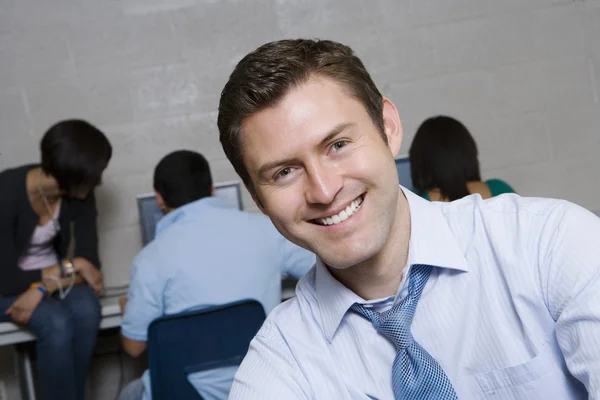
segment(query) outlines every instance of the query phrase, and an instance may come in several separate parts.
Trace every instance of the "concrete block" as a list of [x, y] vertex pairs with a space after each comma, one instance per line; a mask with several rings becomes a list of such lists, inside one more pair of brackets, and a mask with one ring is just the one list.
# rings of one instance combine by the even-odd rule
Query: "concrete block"
[[226, 157], [219, 139], [219, 134], [216, 122], [217, 116], [217, 112], [191, 115], [188, 119], [188, 123], [190, 124], [190, 141], [182, 142], [182, 146], [201, 153], [209, 160], [218, 160], [223, 159]]
[[199, 2], [196, 6], [173, 12], [172, 15], [177, 41], [182, 44], [184, 59], [196, 62], [210, 60], [229, 72], [233, 67], [246, 53], [267, 42], [281, 38], [277, 24], [277, 18], [273, 1], [269, 0], [241, 1], [227, 0], [212, 2]]
[[2, 133], [0, 133], [0, 152], [6, 152], [8, 143], [13, 136], [18, 135], [32, 135], [31, 124], [25, 91], [20, 87], [0, 87], [0, 121], [3, 121]]
[[508, 113], [536, 111], [573, 104], [586, 104], [594, 100], [594, 93], [591, 80], [589, 64], [587, 57], [578, 56], [548, 60], [524, 64], [496, 68], [491, 71], [491, 89], [494, 105], [498, 113]]
[[96, 188], [96, 196], [98, 212], [98, 224], [99, 230], [105, 230], [116, 229], [140, 223], [139, 218], [136, 197], [138, 194], [153, 193], [152, 171], [148, 171], [150, 173], [107, 178], [101, 187]]
[[185, 9], [193, 6], [198, 2], [195, 0], [173, 0], [166, 2], [162, 0], [124, 0], [120, 2], [123, 10], [126, 15], [141, 15], [157, 13], [162, 13], [168, 11], [172, 11]]
[[64, 81], [55, 83], [27, 84], [25, 88], [29, 105], [35, 136], [40, 138], [50, 126], [62, 119], [75, 118], [86, 119], [93, 123], [92, 114], [89, 105], [89, 100], [79, 84], [75, 81]]
[[6, 8], [11, 17], [14, 29], [19, 30], [28, 29], [32, 28], [37, 29], [63, 25], [77, 18], [78, 14], [78, 5], [72, 1], [66, 0], [49, 0], [45, 1], [25, 0], [2, 0], [2, 8]]
[[[600, 37], [600, 0], [598, 0], [595, 7], [589, 8], [587, 10], [588, 17], [590, 18], [591, 32], [591, 37], [596, 38]], [[600, 60], [600, 40], [596, 40], [592, 39], [589, 44], [590, 46], [590, 51], [595, 60]]]
[[133, 122], [133, 99], [130, 91], [129, 78], [127, 73], [106, 69], [97, 69], [93, 71], [81, 71], [78, 75], [78, 79], [82, 94], [85, 98], [88, 105], [89, 113], [90, 117], [95, 123], [112, 125], [129, 123]]
[[365, 25], [357, 35], [353, 35], [346, 43], [352, 47], [363, 62], [380, 89], [387, 92], [388, 88], [399, 83], [430, 76], [440, 73], [436, 63], [435, 49], [425, 29], [410, 28], [404, 29], [393, 27], [387, 30], [378, 25]]
[[546, 115], [542, 113], [527, 113], [503, 116], [490, 121], [487, 134], [476, 137], [480, 150], [480, 161], [483, 170], [547, 162], [552, 158], [552, 149], [546, 127]]
[[91, 70], [110, 66], [121, 70], [133, 67], [140, 67], [170, 63], [178, 61], [180, 50], [174, 39], [171, 21], [168, 15], [162, 13], [147, 15], [123, 15], [108, 19], [102, 19], [94, 21], [85, 20], [71, 24], [68, 35], [73, 54], [75, 66], [79, 70]]
[[600, 184], [600, 177], [597, 172], [600, 168], [600, 161], [598, 156], [592, 157], [581, 157], [513, 167], [488, 172], [490, 176], [498, 177], [505, 180], [513, 186], [520, 195], [527, 196], [556, 198], [568, 200], [592, 210], [600, 209], [600, 193], [597, 189]]
[[155, 119], [160, 116], [171, 115], [180, 115], [197, 111], [201, 95], [198, 85], [189, 64], [170, 64], [161, 66], [138, 69], [131, 72], [131, 83], [134, 105], [135, 121], [144, 121], [150, 118]]
[[159, 120], [149, 121], [145, 123], [129, 124], [118, 126], [109, 126], [104, 129], [113, 144], [113, 158], [105, 174], [106, 179], [122, 175], [137, 174], [152, 174], [155, 166], [168, 152], [190, 147], [186, 144], [192, 140], [186, 117], [174, 117]]
[[597, 157], [600, 152], [600, 104], [594, 103], [587, 105], [566, 107], [549, 110], [546, 117], [549, 135], [553, 149], [553, 154], [555, 159], [563, 159], [577, 157]]
[[542, 57], [555, 57], [563, 55], [575, 55], [586, 54], [589, 50], [593, 42], [598, 42], [598, 36], [593, 35], [591, 26], [592, 22], [587, 9], [578, 3], [546, 8], [533, 11], [533, 29], [535, 37], [536, 47], [536, 53]]
[[[331, 34], [338, 40], [350, 39], [360, 37], [362, 29], [371, 26], [406, 28], [413, 22], [411, 5], [409, 0], [400, 0], [392, 2], [385, 0], [375, 0], [367, 2], [359, 0], [350, 0], [342, 2], [334, 0], [303, 0], [299, 1], [287, 0], [276, 0], [277, 22], [282, 35], [287, 38], [296, 38], [303, 37], [310, 38], [331, 39]], [[350, 25], [352, 29], [348, 29]]]
[[482, 116], [491, 115], [491, 99], [488, 86], [488, 75], [484, 72], [467, 73], [436, 76], [428, 79], [424, 79], [391, 86], [387, 95], [393, 100], [399, 111], [405, 133], [413, 132], [424, 119], [436, 115], [442, 114], [464, 119]]
[[448, 72], [459, 71], [467, 71], [506, 64], [511, 64], [534, 59], [535, 55], [530, 15], [524, 14], [511, 14], [494, 17], [481, 18], [431, 26], [426, 28], [434, 47], [440, 71]]
[[74, 77], [74, 70], [71, 62], [69, 49], [62, 27], [52, 27], [4, 31], [0, 30], [0, 66], [0, 85], [6, 86], [19, 85], [26, 83], [32, 85], [39, 82], [53, 82], [68, 79]]
[[211, 161], [211, 170], [213, 177], [213, 181], [216, 182], [241, 181], [240, 177], [238, 176], [230, 162], [226, 159], [217, 160]]
[[486, 14], [491, 15], [496, 15], [504, 13], [517, 12], [527, 12], [536, 9], [541, 9], [562, 4], [570, 4], [574, 3], [574, 0], [530, 0], [526, 1], [516, 0], [505, 0], [501, 1], [491, 0], [483, 0], [482, 5]]
[[455, 0], [451, 1], [437, 0], [430, 0], [426, 1], [418, 0], [412, 0], [413, 15], [418, 24], [424, 24], [428, 25], [443, 22], [470, 19], [480, 16], [485, 12], [485, 2], [477, 0]]
[[139, 224], [135, 224], [129, 226], [112, 229], [102, 230], [99, 233], [100, 249], [100, 256], [103, 267], [104, 279], [105, 286], [120, 286], [130, 281], [130, 269], [134, 258], [142, 248], [141, 233]]

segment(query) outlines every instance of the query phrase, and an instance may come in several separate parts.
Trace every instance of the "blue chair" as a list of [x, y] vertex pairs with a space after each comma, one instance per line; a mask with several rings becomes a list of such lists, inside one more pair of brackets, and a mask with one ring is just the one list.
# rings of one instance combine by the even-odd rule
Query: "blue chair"
[[265, 313], [261, 304], [254, 300], [244, 300], [224, 305], [162, 317], [150, 323], [148, 331], [148, 359], [151, 383], [152, 400], [192, 399], [203, 399], [186, 378], [190, 373], [239, 364], [248, 351], [249, 344], [260, 328], [265, 319]]

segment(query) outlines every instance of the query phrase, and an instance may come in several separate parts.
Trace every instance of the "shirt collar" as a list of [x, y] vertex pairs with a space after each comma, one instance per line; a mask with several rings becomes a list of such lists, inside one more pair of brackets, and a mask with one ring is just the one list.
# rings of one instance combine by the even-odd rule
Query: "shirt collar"
[[196, 214], [200, 212], [208, 207], [229, 208], [227, 204], [222, 200], [213, 196], [205, 197], [179, 207], [173, 210], [161, 218], [156, 227], [155, 232], [155, 236], [157, 236], [167, 228], [189, 215]]
[[[466, 272], [468, 271], [468, 265], [463, 252], [456, 241], [442, 210], [442, 203], [433, 203], [421, 198], [407, 189], [400, 187], [408, 201], [411, 220], [411, 234], [409, 245], [408, 265], [423, 264]], [[343, 285], [332, 276], [322, 261], [317, 257], [315, 284], [316, 296], [321, 314], [322, 324], [327, 339], [331, 342], [336, 331], [349, 308], [356, 302], [364, 302], [364, 300]]]

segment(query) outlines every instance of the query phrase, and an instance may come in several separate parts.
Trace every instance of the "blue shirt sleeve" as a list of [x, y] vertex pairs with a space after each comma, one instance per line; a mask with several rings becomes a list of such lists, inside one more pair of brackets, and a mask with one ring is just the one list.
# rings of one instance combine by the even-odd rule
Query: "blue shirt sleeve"
[[299, 279], [303, 277], [316, 263], [316, 255], [313, 253], [291, 242], [284, 237], [273, 227], [277, 236], [277, 242], [279, 253], [281, 257], [281, 272], [283, 276]]
[[130, 339], [138, 341], [147, 341], [147, 331], [151, 322], [164, 314], [164, 288], [166, 284], [166, 279], [157, 267], [162, 263], [150, 257], [144, 257], [151, 248], [146, 248], [135, 259], [131, 271], [131, 281], [127, 296], [127, 303], [121, 326], [121, 331], [124, 336]]
[[600, 393], [600, 351], [600, 308], [600, 249], [597, 242], [600, 237], [600, 219], [587, 210], [570, 203], [564, 202], [551, 213], [540, 239], [539, 264], [539, 277], [543, 296], [549, 311], [556, 322], [555, 330], [557, 340], [572, 375], [585, 385], [590, 395]]

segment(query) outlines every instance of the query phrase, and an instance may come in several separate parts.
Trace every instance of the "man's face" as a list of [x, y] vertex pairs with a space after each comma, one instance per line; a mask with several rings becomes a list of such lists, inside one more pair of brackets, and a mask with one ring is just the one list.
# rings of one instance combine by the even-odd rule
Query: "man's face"
[[398, 114], [392, 103], [385, 99], [383, 112], [385, 132], [390, 145], [386, 144], [361, 102], [353, 97], [337, 83], [329, 78], [316, 77], [292, 90], [276, 106], [260, 111], [245, 120], [243, 126], [244, 161], [254, 185], [261, 209], [267, 214], [280, 232], [291, 241], [317, 254], [329, 267], [343, 269], [369, 259], [378, 254], [386, 244], [396, 214], [399, 192], [398, 179], [393, 156], [399, 151], [402, 135]]

